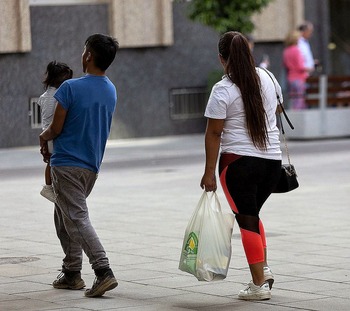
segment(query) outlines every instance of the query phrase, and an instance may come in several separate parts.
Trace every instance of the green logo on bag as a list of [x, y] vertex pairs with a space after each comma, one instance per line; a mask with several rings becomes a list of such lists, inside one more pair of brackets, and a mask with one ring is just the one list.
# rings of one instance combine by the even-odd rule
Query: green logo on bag
[[198, 250], [198, 239], [195, 233], [193, 232], [192, 231], [189, 235], [188, 239], [185, 246], [185, 251], [186, 249], [187, 254], [192, 254], [196, 255]]

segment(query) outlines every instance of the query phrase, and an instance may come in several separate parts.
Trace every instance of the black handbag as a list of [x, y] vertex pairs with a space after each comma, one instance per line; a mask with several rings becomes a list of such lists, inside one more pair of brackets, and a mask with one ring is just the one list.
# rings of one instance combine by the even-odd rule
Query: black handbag
[[299, 182], [298, 184], [297, 175], [294, 166], [291, 164], [282, 164], [281, 169], [281, 173], [279, 181], [274, 190], [273, 193], [283, 193], [291, 191], [299, 187]]
[[291, 129], [295, 129], [287, 115], [282, 103], [281, 102], [280, 97], [277, 91], [275, 83], [268, 71], [264, 69], [264, 70], [269, 76], [273, 82], [275, 87], [276, 95], [278, 103], [278, 108], [277, 117], [283, 138], [286, 152], [288, 160], [288, 164], [282, 164], [281, 168], [281, 172], [279, 180], [274, 190], [273, 189], [273, 193], [282, 193], [289, 192], [299, 187], [299, 184], [297, 178], [297, 174], [295, 168], [293, 164], [291, 164], [289, 152], [285, 136], [285, 133], [281, 116], [282, 112]]

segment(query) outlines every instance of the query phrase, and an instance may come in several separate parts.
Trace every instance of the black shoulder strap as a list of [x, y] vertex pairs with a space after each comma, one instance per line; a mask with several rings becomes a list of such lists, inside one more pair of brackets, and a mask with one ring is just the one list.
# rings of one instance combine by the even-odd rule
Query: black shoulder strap
[[[283, 104], [281, 103], [280, 96], [277, 91], [277, 89], [274, 81], [271, 75], [268, 70], [264, 69], [266, 68], [260, 68], [262, 69], [266, 72], [272, 81], [274, 85], [275, 89], [276, 96], [278, 101], [278, 105], [279, 105], [283, 114], [289, 125], [291, 129], [294, 129], [294, 127], [287, 115], [285, 110]], [[284, 134], [284, 130], [281, 118], [280, 117], [281, 125], [281, 129], [283, 134]]]

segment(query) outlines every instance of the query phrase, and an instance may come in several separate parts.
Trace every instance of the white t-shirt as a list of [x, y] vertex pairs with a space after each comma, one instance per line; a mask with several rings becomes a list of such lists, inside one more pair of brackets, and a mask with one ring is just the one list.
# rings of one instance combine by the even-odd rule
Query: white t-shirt
[[310, 45], [309, 41], [302, 37], [300, 37], [300, 38], [298, 41], [298, 46], [302, 54], [304, 62], [304, 66], [307, 68], [313, 69], [315, 65], [313, 56]]
[[[275, 87], [269, 75], [262, 69], [256, 68], [261, 81], [261, 89], [263, 102], [267, 117], [266, 122], [269, 141], [267, 144], [267, 150], [260, 150], [255, 147], [247, 131], [246, 124], [245, 112], [240, 90], [226, 75], [222, 80], [215, 84], [211, 92], [205, 112], [205, 117], [215, 119], [225, 119], [223, 131], [221, 137], [221, 153], [232, 153], [245, 156], [252, 156], [269, 159], [281, 160], [281, 153], [279, 137], [279, 130], [276, 123], [276, 115], [277, 101]], [[274, 80], [281, 102], [283, 102], [281, 88], [272, 73], [270, 73]]]
[[57, 102], [58, 101], [54, 98], [54, 94], [55, 94], [57, 89], [53, 87], [48, 87], [45, 93], [44, 93], [40, 96], [37, 104], [41, 107], [42, 125], [42, 129], [44, 130], [49, 126], [52, 121]]

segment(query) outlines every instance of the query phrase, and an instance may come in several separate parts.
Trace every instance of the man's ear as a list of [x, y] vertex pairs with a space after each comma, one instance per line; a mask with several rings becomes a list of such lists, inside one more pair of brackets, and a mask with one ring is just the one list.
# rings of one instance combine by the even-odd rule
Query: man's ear
[[92, 56], [90, 51], [89, 53], [88, 51], [86, 59], [87, 62], [91, 61]]

